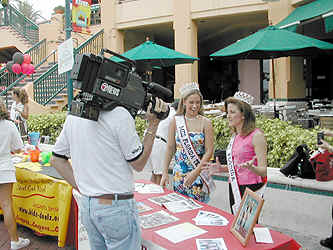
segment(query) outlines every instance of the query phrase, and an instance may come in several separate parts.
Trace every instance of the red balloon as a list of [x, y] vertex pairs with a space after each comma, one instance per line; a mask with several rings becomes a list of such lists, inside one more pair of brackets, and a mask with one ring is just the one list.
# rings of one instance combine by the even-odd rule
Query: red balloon
[[31, 64], [26, 65], [28, 66], [28, 70], [27, 74], [29, 75], [35, 73], [35, 67]]
[[21, 66], [23, 75], [24, 74], [28, 74], [29, 70], [29, 64], [25, 63], [22, 63]]
[[23, 63], [30, 64], [31, 62], [31, 56], [29, 54], [25, 54], [24, 57]]
[[20, 74], [22, 71], [21, 65], [16, 63], [12, 65], [12, 71], [17, 74]]

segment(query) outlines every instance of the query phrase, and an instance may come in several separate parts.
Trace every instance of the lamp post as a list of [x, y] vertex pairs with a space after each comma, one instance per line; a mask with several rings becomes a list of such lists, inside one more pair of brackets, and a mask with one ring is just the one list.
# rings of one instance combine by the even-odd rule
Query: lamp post
[[[72, 27], [71, 20], [71, 19], [70, 0], [65, 0], [65, 22], [66, 40], [67, 40], [72, 37], [71, 36]], [[68, 111], [70, 111], [72, 99], [73, 99], [73, 86], [71, 76], [71, 71], [67, 71], [69, 72], [66, 72], [67, 78], [67, 86], [68, 104]]]

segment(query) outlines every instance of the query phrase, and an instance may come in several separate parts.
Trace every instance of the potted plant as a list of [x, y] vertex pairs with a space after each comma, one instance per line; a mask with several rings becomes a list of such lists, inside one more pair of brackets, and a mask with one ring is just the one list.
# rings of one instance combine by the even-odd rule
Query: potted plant
[[59, 14], [63, 14], [65, 11], [65, 7], [60, 5], [58, 6], [57, 6], [53, 9], [54, 13]]

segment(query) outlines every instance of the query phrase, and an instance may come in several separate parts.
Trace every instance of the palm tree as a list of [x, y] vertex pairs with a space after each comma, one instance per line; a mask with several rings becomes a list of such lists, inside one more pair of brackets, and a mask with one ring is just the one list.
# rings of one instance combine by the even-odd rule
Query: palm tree
[[13, 0], [12, 2], [16, 3], [14, 4], [23, 15], [29, 19], [35, 22], [39, 17], [41, 13], [39, 10], [35, 10], [32, 4], [31, 4], [26, 0]]

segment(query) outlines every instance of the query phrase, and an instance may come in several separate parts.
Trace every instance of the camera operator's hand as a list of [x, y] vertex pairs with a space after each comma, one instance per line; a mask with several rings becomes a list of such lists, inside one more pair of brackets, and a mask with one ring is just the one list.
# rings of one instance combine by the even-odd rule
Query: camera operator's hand
[[152, 109], [152, 103], [149, 103], [146, 114], [146, 118], [148, 121], [155, 120], [155, 119], [159, 120], [156, 115], [156, 114], [153, 113], [153, 111], [157, 113], [166, 112], [168, 111], [168, 104], [166, 103], [161, 99], [156, 97], [155, 100], [155, 106], [153, 110]]
[[322, 131], [324, 134], [324, 136], [328, 136], [333, 137], [333, 132], [328, 130], [324, 130]]

